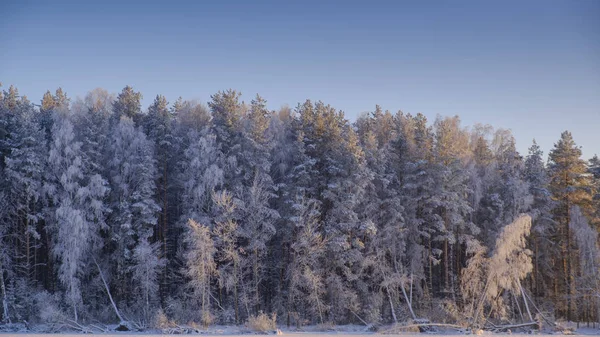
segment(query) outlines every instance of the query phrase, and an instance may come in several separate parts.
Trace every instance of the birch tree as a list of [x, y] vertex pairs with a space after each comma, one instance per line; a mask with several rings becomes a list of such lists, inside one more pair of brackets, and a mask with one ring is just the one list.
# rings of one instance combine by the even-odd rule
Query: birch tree
[[65, 116], [58, 116], [54, 125], [53, 140], [48, 159], [48, 182], [45, 188], [46, 192], [52, 203], [51, 213], [53, 218], [48, 227], [55, 232], [54, 243], [52, 249], [53, 254], [59, 262], [58, 271], [59, 279], [64, 287], [67, 301], [72, 308], [75, 321], [79, 320], [78, 312], [82, 302], [81, 286], [82, 274], [87, 255], [91, 251], [90, 246], [97, 238], [97, 234], [99, 230], [97, 220], [103, 218], [103, 210], [102, 199], [107, 191], [104, 181], [98, 174], [85, 178], [81, 148], [81, 143], [75, 141], [72, 123]]

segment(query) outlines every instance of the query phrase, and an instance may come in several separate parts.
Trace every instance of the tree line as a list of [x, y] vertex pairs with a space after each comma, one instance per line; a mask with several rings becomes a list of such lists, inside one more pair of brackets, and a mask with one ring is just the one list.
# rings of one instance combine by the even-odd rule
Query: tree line
[[0, 93], [0, 315], [2, 322], [51, 322], [69, 319], [78, 322], [131, 320], [150, 325], [158, 314], [178, 322], [238, 324], [260, 313], [276, 313], [280, 324], [357, 323], [388, 323], [423, 318], [451, 323], [516, 322], [534, 321], [536, 314], [552, 319], [599, 322], [600, 312], [600, 161], [596, 155], [586, 162], [568, 130], [562, 133], [545, 161], [540, 147], [534, 141], [525, 157], [517, 152], [511, 131], [485, 125], [461, 126], [459, 117], [437, 117], [431, 124], [423, 114], [384, 111], [379, 106], [350, 123], [340, 111], [322, 102], [305, 101], [294, 108], [271, 110], [259, 94], [247, 104], [235, 90], [219, 91], [206, 105], [181, 99], [171, 104], [159, 94], [145, 111], [141, 106], [142, 94], [127, 86], [116, 96], [100, 88], [72, 101], [62, 89], [46, 93], [39, 104], [32, 103], [12, 86]]

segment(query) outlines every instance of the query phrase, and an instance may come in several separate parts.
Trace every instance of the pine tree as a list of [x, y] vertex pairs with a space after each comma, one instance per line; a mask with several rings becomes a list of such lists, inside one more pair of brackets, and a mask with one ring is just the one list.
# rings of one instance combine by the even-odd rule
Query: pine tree
[[41, 103], [40, 112], [45, 113], [51, 112], [56, 108], [57, 104], [57, 103], [54, 97], [49, 90], [43, 95], [43, 97]]
[[63, 91], [61, 87], [60, 87], [56, 89], [54, 98], [55, 104], [55, 108], [68, 109], [69, 109], [69, 106], [70, 100], [67, 96], [66, 92]]
[[435, 123], [435, 152], [439, 187], [434, 196], [439, 204], [439, 215], [444, 221], [444, 230], [433, 240], [439, 240], [442, 244], [441, 248], [443, 252], [442, 259], [444, 289], [456, 303], [456, 291], [461, 281], [455, 278], [460, 277], [463, 264], [461, 260], [463, 253], [462, 246], [479, 234], [480, 229], [471, 222], [470, 217], [472, 210], [467, 198], [470, 192], [467, 182], [469, 174], [462, 162], [468, 156], [468, 138], [466, 132], [460, 128], [460, 120], [456, 117], [443, 119], [439, 118]]
[[41, 102], [40, 111], [39, 122], [42, 127], [45, 131], [46, 137], [46, 144], [49, 150], [50, 145], [52, 141], [52, 131], [54, 120], [53, 114], [57, 112], [63, 113], [69, 109], [69, 102], [70, 100], [62, 90], [62, 88], [58, 88], [53, 96], [49, 90], [44, 94]]
[[531, 235], [533, 254], [534, 268], [532, 275], [532, 289], [534, 296], [539, 297], [550, 296], [552, 290], [550, 282], [552, 278], [553, 272], [550, 268], [552, 257], [558, 254], [553, 244], [549, 244], [551, 231], [553, 225], [552, 212], [553, 203], [548, 187], [549, 180], [548, 173], [543, 161], [543, 153], [534, 139], [533, 143], [529, 149], [529, 153], [525, 161], [525, 178], [529, 184], [529, 191], [533, 198], [533, 202], [531, 207], [532, 221], [532, 235]]
[[290, 324], [399, 322], [420, 317], [478, 327], [485, 322], [532, 322], [531, 304], [555, 313], [556, 318], [592, 321], [600, 313], [598, 274], [600, 267], [597, 229], [600, 223], [600, 161], [596, 156], [586, 163], [568, 131], [563, 134], [544, 166], [542, 149], [534, 142], [526, 158], [521, 157], [510, 131], [477, 124], [469, 131], [461, 127], [459, 117], [440, 118], [431, 126], [423, 114], [388, 113], [379, 106], [350, 123], [342, 112], [322, 102], [305, 101], [292, 110], [285, 106], [274, 112], [258, 94], [247, 105], [234, 89], [213, 94], [207, 106], [179, 98], [171, 107], [160, 94], [143, 115], [140, 104], [141, 94], [126, 86], [117, 98], [99, 88], [72, 102], [61, 88], [44, 93], [39, 110], [12, 86], [0, 94], [0, 322], [66, 322], [68, 309], [82, 327], [93, 318], [105, 323], [128, 319], [145, 325], [156, 317], [176, 322], [239, 323], [262, 312], [276, 313]]
[[556, 223], [554, 230], [554, 241], [560, 248], [560, 260], [555, 262], [555, 272], [557, 276], [555, 280], [558, 284], [555, 288], [555, 298], [560, 314], [565, 316], [567, 320], [572, 320], [575, 307], [576, 288], [574, 284], [575, 276], [578, 272], [574, 257], [575, 250], [569, 223], [571, 222], [572, 210], [574, 206], [579, 206], [584, 214], [590, 214], [592, 203], [590, 176], [586, 175], [586, 164], [581, 158], [581, 151], [575, 144], [570, 132], [566, 131], [561, 134], [561, 138], [549, 153], [549, 164], [550, 190], [556, 205], [553, 210], [554, 219]]
[[[320, 219], [320, 214], [318, 208], [319, 202], [315, 197], [315, 191], [310, 177], [318, 176], [314, 169], [314, 160], [307, 156], [302, 129], [299, 121], [288, 108], [283, 108], [278, 117], [272, 121], [270, 128], [274, 143], [271, 149], [271, 174], [273, 178], [276, 195], [272, 203], [281, 216], [276, 224], [277, 231], [270, 243], [270, 266], [278, 271], [271, 274], [270, 284], [274, 291], [273, 307], [280, 313], [284, 313], [289, 326], [294, 315], [297, 323], [300, 309], [295, 306], [295, 296], [290, 273], [300, 272], [291, 270], [293, 255], [292, 248], [297, 233], [296, 224], [299, 215], [305, 204], [310, 205], [313, 209], [310, 215], [316, 219]], [[314, 265], [310, 267], [318, 267]]]
[[594, 228], [600, 233], [600, 159], [597, 154], [589, 160], [588, 168], [588, 172], [592, 174], [593, 194], [593, 201], [595, 212], [590, 215], [590, 225]]
[[[578, 249], [578, 257], [576, 257], [574, 262], [579, 266], [580, 271], [576, 275], [574, 283], [578, 296], [575, 301], [576, 305], [573, 310], [577, 312], [580, 317], [588, 321], [591, 319], [597, 319], [600, 314], [600, 244], [598, 240], [598, 232], [591, 228], [586, 217], [582, 213], [578, 206], [574, 206], [571, 215], [569, 227], [573, 234], [574, 240]], [[596, 317], [592, 316], [594, 311], [596, 312]]]
[[141, 117], [141, 100], [143, 96], [140, 92], [135, 92], [131, 86], [127, 85], [119, 94], [113, 104], [113, 116], [112, 120], [114, 125], [119, 122], [122, 116], [124, 116], [132, 119], [137, 126], [139, 122]]
[[240, 95], [242, 94], [231, 89], [219, 92], [216, 94], [211, 96], [211, 101], [208, 105], [211, 110], [213, 119], [213, 124], [217, 132], [218, 141], [221, 142], [225, 140], [226, 134], [227, 132], [231, 132], [237, 128], [237, 125], [241, 118], [242, 114], [242, 107], [239, 102]]
[[255, 99], [251, 101], [251, 107], [248, 115], [249, 129], [249, 134], [253, 141], [259, 144], [264, 144], [267, 140], [265, 139], [266, 135], [265, 133], [269, 125], [269, 112], [266, 106], [266, 101], [260, 95], [256, 95]]
[[[438, 192], [439, 168], [433, 161], [433, 132], [427, 124], [427, 119], [421, 113], [415, 116], [399, 114], [397, 123], [399, 124], [398, 138], [391, 143], [390, 152], [390, 165], [395, 168], [395, 177], [389, 180], [394, 183], [390, 185], [392, 191], [397, 191], [398, 195], [393, 199], [398, 199], [403, 208], [393, 205], [390, 209], [402, 212], [395, 217], [397, 221], [404, 222], [405, 232], [403, 242], [405, 253], [403, 259], [404, 267], [404, 274], [392, 279], [399, 281], [403, 278], [410, 277], [416, 285], [416, 291], [431, 299], [432, 293], [438, 285], [434, 283], [434, 269], [439, 267], [441, 252], [434, 240], [444, 231], [444, 223], [442, 218], [437, 214], [440, 203], [436, 196]], [[425, 280], [425, 288], [419, 285]]]

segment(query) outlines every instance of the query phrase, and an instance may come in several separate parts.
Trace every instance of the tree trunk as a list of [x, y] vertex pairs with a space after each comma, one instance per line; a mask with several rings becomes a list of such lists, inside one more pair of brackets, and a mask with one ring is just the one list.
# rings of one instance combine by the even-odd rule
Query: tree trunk
[[[164, 257], [168, 262], [168, 258], [167, 254], [168, 252], [167, 239], [168, 226], [167, 211], [167, 171], [166, 154], [163, 153], [163, 187], [163, 207], [162, 221], [163, 233], [163, 253]], [[163, 290], [163, 296], [164, 298], [164, 293], [168, 288], [168, 283], [167, 279], [168, 275], [168, 263], [164, 263]]]
[[[409, 310], [414, 321], [415, 319], [416, 321], [416, 316], [414, 312], [412, 307], [412, 303], [410, 299], [407, 295], [404, 284], [402, 282], [401, 285], [401, 289], [405, 299], [408, 305]], [[412, 284], [411, 285], [412, 287]]]
[[255, 248], [253, 253], [254, 257], [253, 269], [254, 283], [253, 281], [254, 289], [254, 313], [257, 315], [260, 307], [259, 302], [259, 287], [258, 256], [258, 250]]
[[531, 322], [532, 321], [534, 320], [531, 313], [524, 290], [519, 280], [519, 286], [521, 293], [522, 296], [525, 304], [525, 307], [527, 311], [528, 316]]
[[450, 282], [449, 281], [449, 265], [448, 246], [448, 241], [446, 238], [443, 245], [444, 247], [444, 257], [443, 261], [444, 265], [444, 289], [446, 290]]
[[109, 286], [108, 285], [104, 277], [101, 269], [94, 257], [94, 262], [97, 267], [102, 281], [113, 308], [115, 312], [121, 323], [125, 322], [125, 321], [121, 315], [116, 305], [110, 292]]
[[393, 304], [392, 299], [390, 294], [389, 289], [390, 288], [386, 287], [386, 291], [388, 298], [393, 319], [394, 319], [394, 323], [398, 323]]
[[0, 289], [2, 297], [2, 309], [3, 311], [2, 322], [6, 322], [11, 323], [10, 318], [8, 307], [8, 303], [5, 284], [4, 276], [4, 272], [2, 262], [0, 259]]
[[236, 324], [239, 324], [239, 315], [238, 296], [238, 287], [237, 264], [234, 260], [234, 278], [235, 282], [234, 287], [234, 300], [235, 312], [235, 316]]

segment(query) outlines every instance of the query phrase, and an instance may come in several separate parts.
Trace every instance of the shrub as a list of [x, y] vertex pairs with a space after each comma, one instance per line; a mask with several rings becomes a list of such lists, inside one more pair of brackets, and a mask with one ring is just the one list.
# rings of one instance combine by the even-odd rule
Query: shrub
[[212, 314], [207, 310], [203, 310], [201, 314], [201, 318], [202, 324], [205, 329], [212, 324], [213, 324], [214, 320], [214, 318]]
[[248, 328], [256, 332], [263, 332], [272, 331], [276, 330], [276, 314], [272, 313], [270, 317], [264, 313], [260, 312], [257, 316], [250, 316], [246, 324]]
[[328, 322], [320, 323], [316, 326], [316, 330], [319, 331], [335, 331], [336, 329], [336, 327], [334, 323], [329, 321]]
[[162, 309], [159, 309], [156, 314], [154, 321], [154, 327], [160, 329], [166, 329], [176, 327], [176, 324], [172, 321], [168, 319], [168, 318]]
[[44, 323], [55, 323], [64, 321], [67, 317], [60, 307], [60, 303], [59, 299], [57, 295], [53, 295], [45, 291], [44, 291], [36, 295], [36, 302], [40, 321]]

